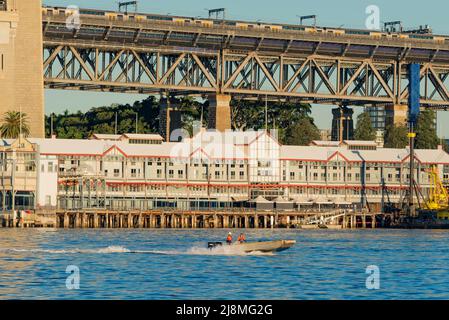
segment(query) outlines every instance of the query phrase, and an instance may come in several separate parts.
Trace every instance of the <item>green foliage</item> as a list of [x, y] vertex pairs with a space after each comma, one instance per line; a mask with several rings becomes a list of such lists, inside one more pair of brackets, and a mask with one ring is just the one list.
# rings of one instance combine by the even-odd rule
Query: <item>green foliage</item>
[[357, 118], [357, 125], [355, 130], [354, 135], [355, 140], [361, 140], [368, 141], [375, 140], [376, 138], [376, 133], [373, 127], [372, 126], [371, 120], [368, 112], [362, 112]]
[[117, 112], [117, 133], [134, 133], [136, 130], [136, 112], [138, 115], [138, 133], [148, 133], [157, 131], [158, 125], [159, 110], [158, 103], [153, 96], [141, 101], [137, 101], [132, 105], [120, 105], [114, 104], [108, 107], [99, 107], [93, 108], [85, 113], [80, 112], [70, 113], [66, 110], [63, 114], [48, 116], [46, 118], [46, 135], [48, 138], [51, 134], [51, 117], [53, 117], [53, 123], [54, 133], [60, 138], [76, 138], [83, 139], [87, 138], [94, 133], [113, 134], [115, 131], [115, 115]]
[[[117, 134], [134, 133], [136, 129], [136, 112], [138, 116], [138, 133], [145, 133], [157, 132], [159, 128], [159, 101], [152, 96], [142, 101], [138, 101], [131, 105], [112, 105], [108, 107], [101, 107], [93, 108], [85, 113], [78, 112], [71, 114], [66, 110], [63, 114], [53, 115], [53, 123], [54, 133], [60, 138], [87, 138], [94, 133], [113, 134], [115, 130], [115, 114], [118, 114]], [[298, 130], [301, 124], [306, 124], [306, 128], [311, 132], [313, 139], [319, 138], [319, 133], [310, 116], [310, 105], [302, 104], [276, 102], [269, 104], [268, 117], [268, 129], [275, 128], [279, 130], [279, 139], [283, 144], [293, 140], [286, 138]], [[231, 127], [238, 130], [263, 129], [265, 125], [265, 101], [256, 101], [231, 100]], [[175, 102], [182, 114], [182, 127], [192, 134], [194, 122], [199, 121], [203, 114], [203, 127], [207, 127], [209, 101], [203, 103], [190, 97], [184, 97]], [[50, 137], [50, 130], [51, 116], [46, 118], [46, 135]], [[309, 142], [307, 136], [303, 140], [305, 145]]]
[[[311, 106], [307, 104], [299, 104], [292, 102], [269, 102], [267, 116], [268, 120], [267, 127], [270, 129], [274, 128], [278, 130], [278, 137], [281, 143], [285, 144], [289, 144], [292, 140], [288, 138], [291, 133], [296, 130], [292, 129], [297, 127], [297, 125], [305, 119], [308, 119], [311, 124], [318, 132], [319, 139], [319, 132], [313, 123], [313, 120], [310, 116], [311, 110]], [[231, 127], [235, 130], [257, 130], [265, 128], [265, 101], [231, 100]]]
[[286, 131], [286, 139], [285, 143], [291, 145], [308, 145], [314, 140], [320, 140], [320, 133], [318, 129], [314, 124], [312, 119], [306, 117], [302, 117], [298, 122], [293, 125], [288, 127]]
[[436, 130], [436, 116], [434, 111], [429, 109], [424, 110], [419, 114], [416, 130], [416, 136], [415, 147], [418, 149], [435, 149], [438, 147], [439, 141]]
[[384, 139], [384, 146], [387, 148], [405, 148], [408, 144], [408, 129], [406, 126], [400, 125], [393, 125], [386, 128]]
[[30, 134], [29, 120], [26, 113], [21, 113], [17, 111], [7, 111], [3, 116], [0, 127], [0, 136], [3, 138], [18, 138], [21, 132], [27, 138]]

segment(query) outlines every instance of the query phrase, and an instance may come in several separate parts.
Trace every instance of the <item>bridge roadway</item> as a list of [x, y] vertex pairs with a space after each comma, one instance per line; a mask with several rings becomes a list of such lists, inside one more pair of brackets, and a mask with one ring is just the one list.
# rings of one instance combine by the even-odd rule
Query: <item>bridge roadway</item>
[[164, 92], [201, 95], [230, 94], [235, 97], [250, 98], [288, 99], [312, 103], [354, 105], [381, 105], [385, 106], [406, 105], [408, 97], [407, 84], [407, 64], [414, 62], [421, 63], [421, 102], [423, 106], [446, 110], [449, 105], [449, 42], [395, 38], [390, 39], [365, 36], [320, 34], [289, 30], [276, 31], [268, 30], [247, 30], [225, 25], [207, 27], [175, 23], [170, 21], [110, 21], [101, 16], [81, 15], [81, 27], [77, 30], [67, 29], [65, 16], [43, 13], [44, 55], [44, 80], [46, 88], [141, 93], [150, 93]]

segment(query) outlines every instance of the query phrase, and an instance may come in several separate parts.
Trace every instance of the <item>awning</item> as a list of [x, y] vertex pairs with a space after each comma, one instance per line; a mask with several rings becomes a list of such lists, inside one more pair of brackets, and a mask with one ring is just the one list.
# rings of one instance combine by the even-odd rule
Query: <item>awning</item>
[[262, 196], [259, 196], [255, 199], [253, 199], [249, 202], [254, 203], [273, 203], [273, 202], [266, 199]]
[[217, 197], [216, 200], [218, 202], [227, 202], [231, 201], [231, 198], [229, 197]]
[[303, 205], [313, 205], [314, 201], [313, 199], [303, 198], [297, 198], [294, 200], [296, 204]]
[[274, 202], [268, 200], [261, 196], [257, 197], [257, 198], [250, 201], [251, 202], [256, 204], [256, 209], [259, 210], [272, 210], [274, 207]]
[[349, 201], [341, 200], [336, 200], [334, 203], [337, 205], [352, 205], [353, 203]]
[[284, 198], [280, 196], [281, 197], [276, 198], [274, 201], [274, 202], [279, 203], [287, 203], [285, 204], [293, 203], [293, 201], [291, 201], [288, 199]]
[[235, 196], [231, 197], [231, 200], [235, 202], [237, 202], [248, 201], [248, 197], [246, 196], [247, 197], [243, 196], [239, 197], [238, 196], [234, 197]]
[[315, 204], [321, 205], [334, 204], [334, 201], [330, 199], [317, 199], [315, 202]]

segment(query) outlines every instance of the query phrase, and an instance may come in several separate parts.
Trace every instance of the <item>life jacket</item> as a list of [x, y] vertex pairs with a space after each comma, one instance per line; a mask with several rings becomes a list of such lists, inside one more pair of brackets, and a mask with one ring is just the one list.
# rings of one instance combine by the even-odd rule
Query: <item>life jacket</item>
[[232, 240], [232, 236], [230, 235], [228, 235], [226, 240], [227, 242], [231, 242]]
[[244, 235], [240, 235], [242, 236], [239, 236], [238, 241], [241, 242], [245, 241], [246, 240]]

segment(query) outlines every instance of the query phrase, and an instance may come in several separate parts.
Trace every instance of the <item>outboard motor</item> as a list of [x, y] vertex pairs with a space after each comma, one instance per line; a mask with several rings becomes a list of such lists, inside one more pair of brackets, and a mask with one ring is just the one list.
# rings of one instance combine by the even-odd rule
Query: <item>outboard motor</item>
[[221, 242], [208, 242], [208, 249], [212, 250], [212, 249], [223, 245], [223, 243]]

